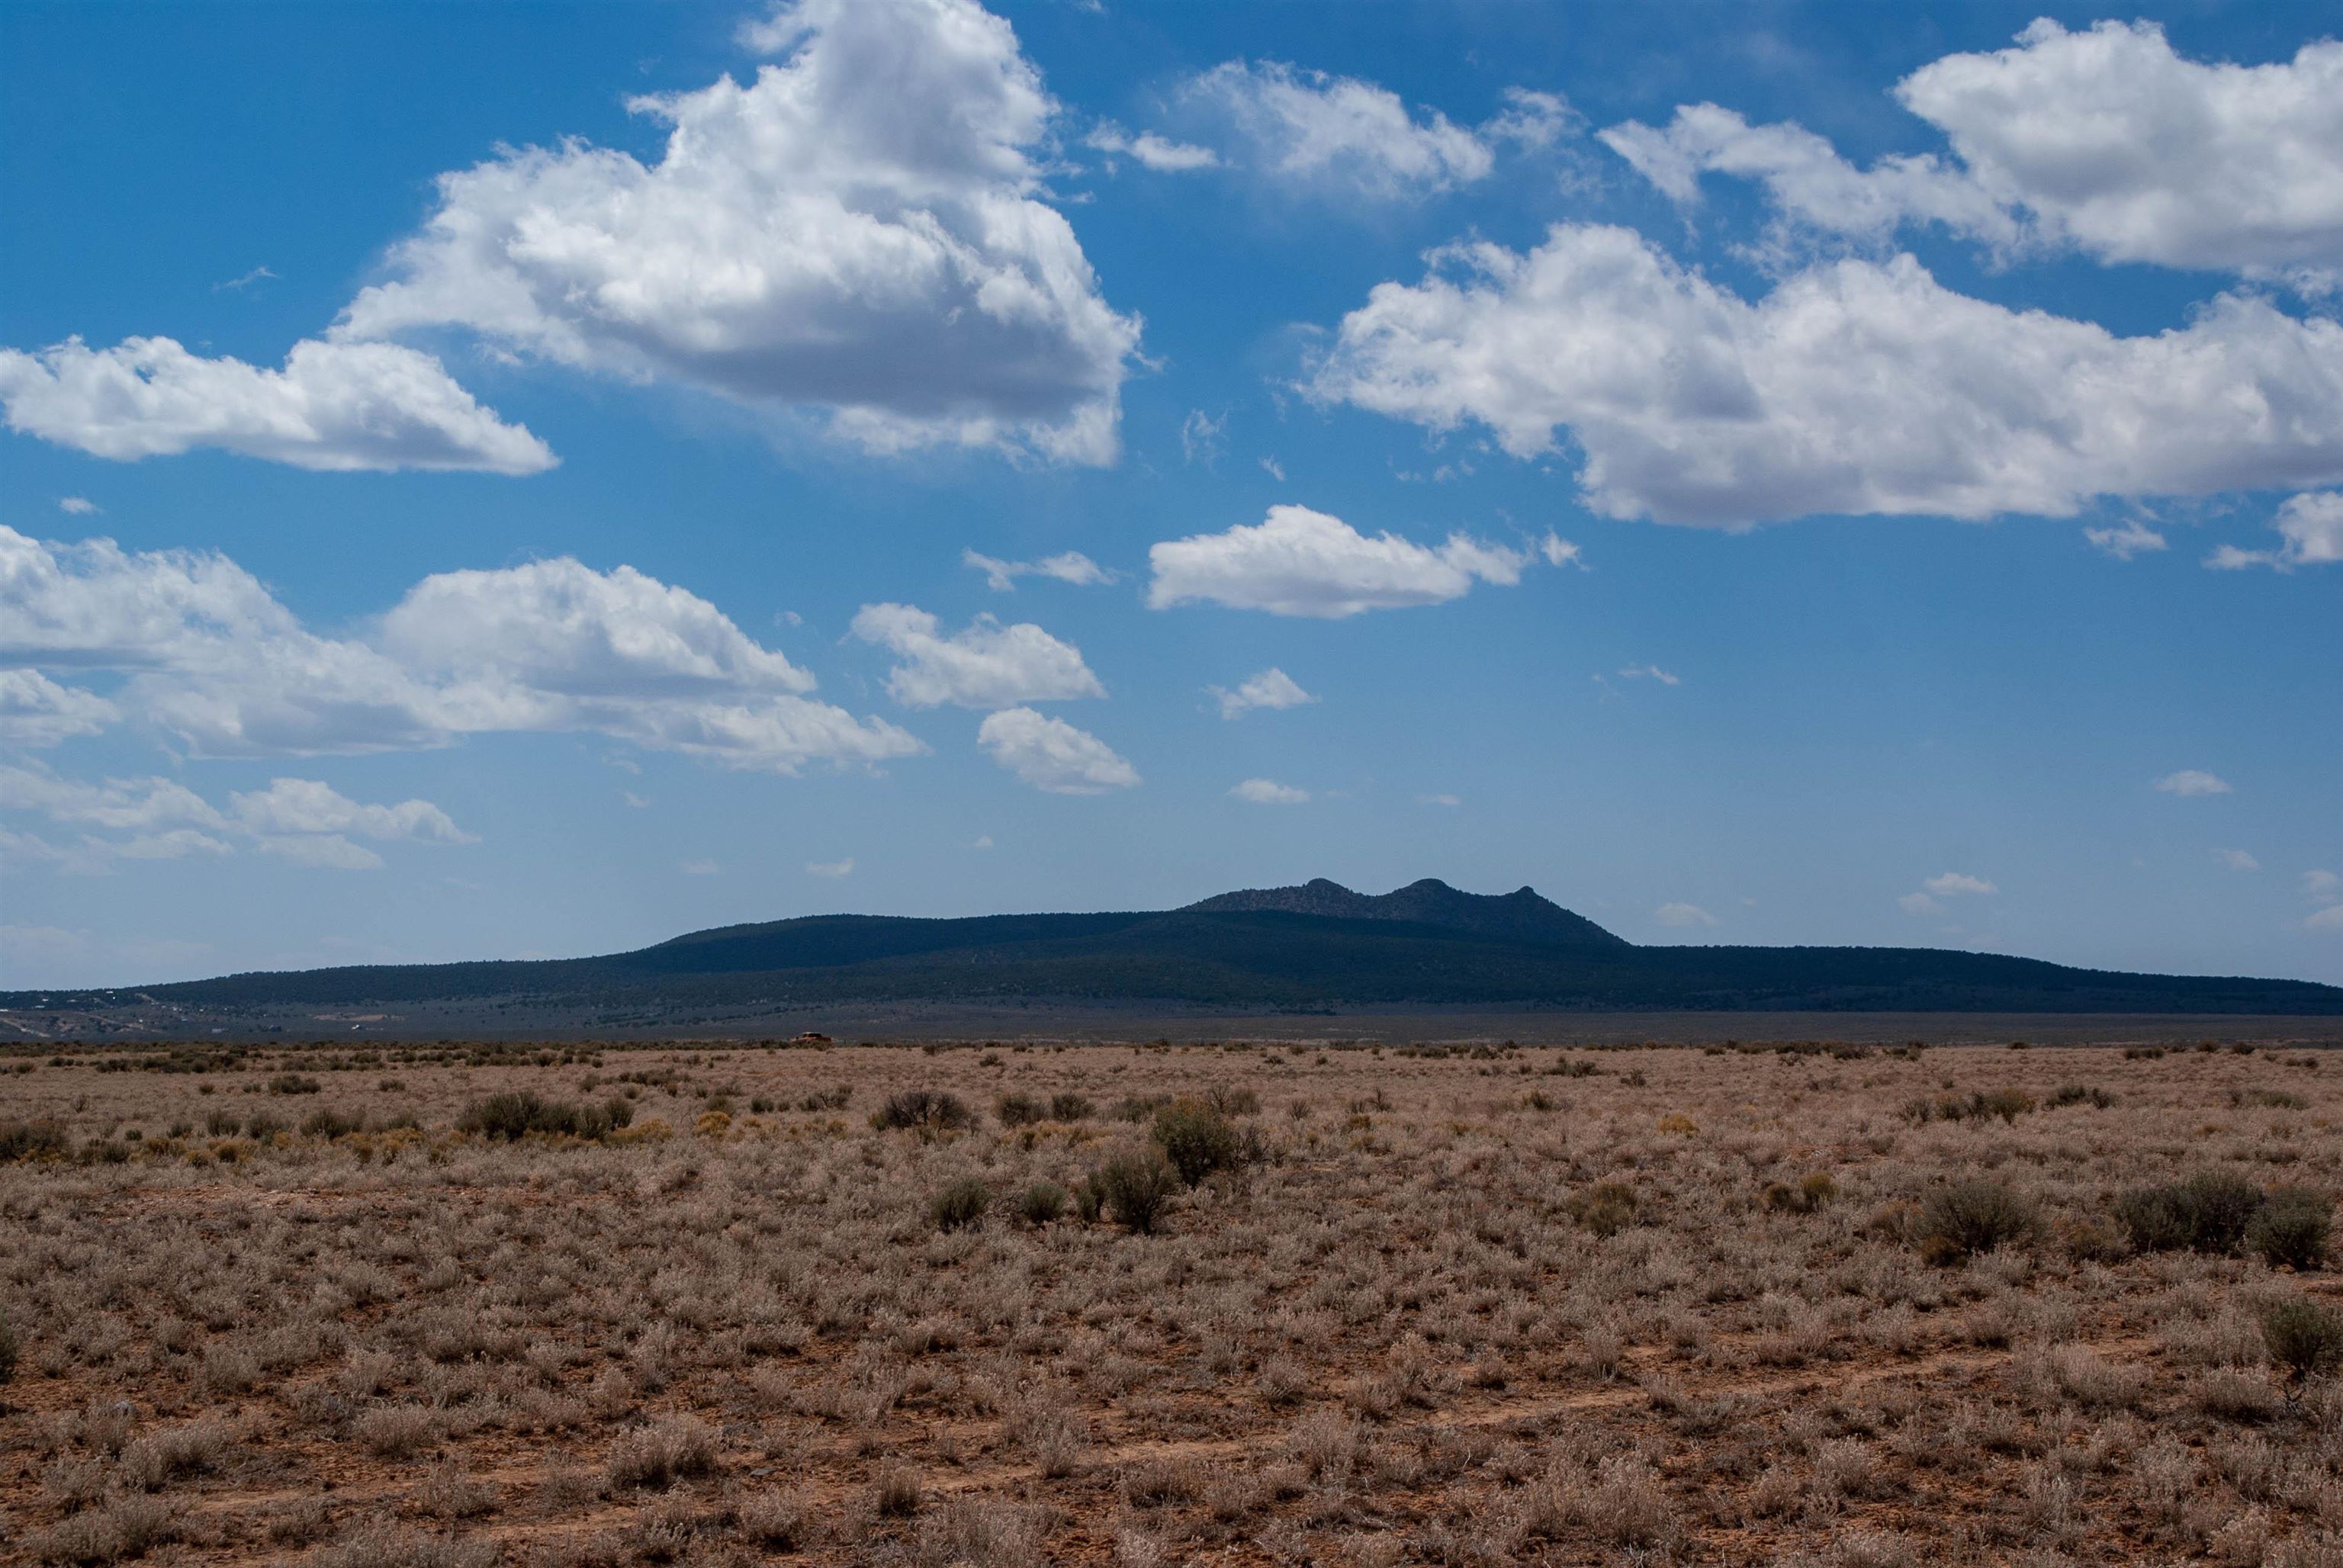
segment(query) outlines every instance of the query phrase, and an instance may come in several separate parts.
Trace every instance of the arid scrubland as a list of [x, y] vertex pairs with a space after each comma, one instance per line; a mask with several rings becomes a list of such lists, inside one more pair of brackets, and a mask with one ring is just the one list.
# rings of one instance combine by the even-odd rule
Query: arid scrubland
[[748, 1562], [1015, 1563], [2202, 1563], [2331, 1568], [2343, 1557], [2343, 1292], [2320, 1263], [2330, 1194], [2343, 1187], [2343, 1054], [2288, 1050], [1393, 1050], [973, 1046], [967, 1048], [90, 1050], [0, 1060], [0, 1503], [7, 1562], [315, 1563], [324, 1568]]

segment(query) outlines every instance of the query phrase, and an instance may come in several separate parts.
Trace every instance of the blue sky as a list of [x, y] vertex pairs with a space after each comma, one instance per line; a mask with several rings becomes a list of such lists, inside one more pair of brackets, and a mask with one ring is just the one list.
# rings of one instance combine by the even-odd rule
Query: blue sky
[[1431, 875], [1483, 892], [1529, 884], [1635, 940], [1975, 946], [2102, 967], [2343, 978], [2343, 53], [2320, 6], [2073, 8], [1775, 6], [808, 5], [792, 6], [11, 6], [0, 14], [0, 973], [15, 987], [133, 982], [266, 967], [613, 951], [703, 926], [839, 910], [917, 914], [1149, 907], [1322, 874], [1373, 891]]

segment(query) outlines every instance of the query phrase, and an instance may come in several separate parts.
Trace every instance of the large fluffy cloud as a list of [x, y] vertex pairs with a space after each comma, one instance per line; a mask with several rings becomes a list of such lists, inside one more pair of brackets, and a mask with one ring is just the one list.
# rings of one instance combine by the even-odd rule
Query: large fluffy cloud
[[1049, 718], [1030, 708], [1015, 707], [990, 714], [979, 729], [979, 744], [1002, 767], [1040, 789], [1059, 794], [1092, 795], [1141, 784], [1141, 777], [1132, 765], [1095, 737], [1060, 719]]
[[556, 461], [547, 447], [524, 427], [504, 423], [452, 379], [436, 357], [390, 343], [306, 340], [295, 346], [281, 371], [195, 355], [169, 337], [133, 337], [112, 348], [91, 350], [76, 337], [35, 354], [0, 348], [0, 399], [10, 429], [113, 459], [136, 459], [209, 447], [319, 470], [460, 469], [521, 475], [542, 471]]
[[1913, 72], [1896, 90], [1901, 104], [1944, 132], [1956, 157], [1892, 157], [1858, 170], [1821, 138], [1795, 126], [1753, 126], [1714, 104], [1683, 107], [1664, 130], [1631, 123], [1604, 133], [1604, 139], [1675, 199], [1693, 200], [1697, 175], [1708, 170], [1759, 179], [1784, 212], [1821, 228], [1847, 233], [1883, 233], [1906, 218], [1934, 221], [2000, 246], [2069, 246], [2102, 260], [2289, 276], [2314, 286], [2330, 285], [2343, 260], [2343, 44], [2329, 39], [2304, 45], [2289, 62], [2250, 66], [2188, 61], [2176, 54], [2157, 24], [2104, 22], [2077, 34], [2045, 19], [2028, 27], [2011, 49], [1946, 56]]
[[1609, 515], [1729, 527], [1810, 514], [2071, 515], [2097, 496], [2197, 495], [2240, 487], [2298, 487], [2343, 478], [2343, 325], [2293, 318], [2252, 297], [2222, 296], [2183, 328], [2123, 338], [2090, 323], [1996, 306], [1944, 289], [1913, 257], [1842, 261], [1797, 274], [1753, 303], [1679, 266], [1625, 228], [1561, 225], [1527, 255], [1483, 243], [1446, 249], [1421, 285], [1379, 284], [1314, 369], [1307, 389], [1321, 401], [1344, 401], [1441, 430], [1479, 422], [1517, 457], [1554, 451], [1565, 432], [1584, 457], [1580, 474], [1590, 505]]
[[1071, 225], [1041, 197], [1034, 159], [1055, 107], [1008, 25], [970, 0], [799, 0], [749, 33], [751, 43], [789, 56], [744, 85], [727, 77], [700, 91], [635, 100], [633, 107], [671, 127], [662, 157], [653, 163], [582, 143], [515, 150], [438, 179], [438, 206], [421, 232], [393, 250], [394, 279], [361, 292], [337, 329], [341, 337], [382, 337], [420, 327], [462, 326], [514, 350], [629, 378], [669, 378], [759, 406], [829, 409], [835, 430], [874, 448], [945, 442], [1018, 447], [1060, 460], [1104, 464], [1116, 456], [1119, 390], [1140, 324], [1109, 308]]
[[0, 525], [0, 668], [78, 680], [115, 672], [122, 682], [101, 701], [169, 733], [198, 756], [242, 756], [360, 752], [445, 745], [461, 735], [501, 731], [578, 731], [709, 758], [730, 766], [791, 773], [810, 760], [868, 764], [921, 749], [904, 730], [808, 698], [813, 678], [749, 638], [708, 601], [624, 567], [601, 574], [568, 558], [427, 578], [363, 636], [330, 637], [310, 631], [251, 574], [221, 554], [183, 551], [126, 552], [108, 539], [71, 545], [36, 541]]
[[888, 691], [899, 702], [914, 709], [946, 705], [998, 709], [1027, 702], [1105, 697], [1105, 689], [1086, 664], [1079, 649], [1029, 622], [1005, 626], [985, 614], [960, 633], [945, 636], [936, 617], [911, 605], [877, 604], [863, 607], [851, 624], [856, 637], [887, 648], [901, 658], [888, 677]]
[[1370, 538], [1337, 518], [1292, 504], [1271, 507], [1264, 522], [1151, 546], [1149, 603], [1160, 608], [1196, 600], [1295, 617], [1339, 618], [1370, 610], [1442, 603], [1463, 596], [1477, 580], [1511, 586], [1534, 558], [1456, 532], [1438, 547], [1426, 547], [1386, 531]]

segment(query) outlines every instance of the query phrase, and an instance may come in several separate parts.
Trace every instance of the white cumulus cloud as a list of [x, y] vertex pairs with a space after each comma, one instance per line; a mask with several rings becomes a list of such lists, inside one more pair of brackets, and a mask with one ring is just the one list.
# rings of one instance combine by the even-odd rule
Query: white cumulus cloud
[[39, 814], [52, 823], [85, 829], [69, 845], [10, 831], [5, 838], [5, 859], [46, 860], [69, 872], [101, 873], [121, 860], [176, 859], [193, 854], [228, 855], [239, 841], [299, 864], [330, 869], [373, 869], [384, 864], [379, 855], [348, 840], [350, 832], [383, 841], [406, 840], [455, 845], [478, 842], [438, 807], [418, 799], [385, 806], [352, 800], [321, 781], [287, 778], [275, 779], [266, 790], [232, 794], [224, 810], [177, 781], [158, 777], [87, 781], [68, 779], [45, 767], [0, 766], [0, 809]]
[[131, 337], [111, 348], [93, 350], [76, 337], [35, 353], [0, 348], [0, 400], [10, 429], [109, 458], [126, 461], [209, 447], [317, 470], [473, 470], [523, 476], [549, 468], [557, 459], [526, 427], [506, 424], [456, 383], [435, 357], [390, 343], [304, 340], [294, 347], [282, 371], [193, 354], [170, 337]]
[[1248, 678], [1233, 689], [1214, 686], [1206, 689], [1218, 701], [1222, 718], [1232, 720], [1254, 709], [1282, 710], [1319, 701], [1280, 668], [1272, 666]]
[[913, 606], [883, 603], [864, 606], [852, 621], [853, 633], [865, 641], [884, 646], [901, 658], [888, 677], [888, 691], [899, 702], [916, 709], [950, 705], [996, 709], [1027, 702], [1105, 697], [1106, 689], [1085, 663], [1079, 649], [1029, 622], [1005, 626], [985, 614], [960, 633], [944, 636], [936, 617]]
[[2125, 338], [2088, 322], [2007, 308], [1946, 290], [1913, 257], [1839, 260], [1796, 273], [1752, 303], [1675, 263], [1629, 229], [1559, 224], [1528, 254], [1482, 242], [1447, 247], [1421, 284], [1381, 283], [1312, 369], [1305, 389], [1320, 403], [1345, 402], [1443, 432], [1479, 423], [1518, 458], [1576, 447], [1587, 503], [1604, 515], [1731, 528], [1814, 514], [2071, 515], [2097, 496], [2199, 495], [2250, 487], [2299, 488], [2343, 478], [2343, 323], [2291, 317], [2253, 295], [2222, 295], [2179, 328]]
[[1056, 106], [1007, 23], [970, 0], [799, 0], [745, 35], [760, 51], [783, 56], [744, 85], [726, 77], [701, 90], [634, 99], [630, 107], [670, 129], [656, 162], [580, 142], [511, 150], [438, 178], [437, 207], [419, 233], [392, 249], [393, 279], [360, 292], [336, 329], [342, 337], [379, 338], [418, 328], [464, 327], [510, 351], [634, 380], [671, 380], [760, 407], [826, 410], [831, 433], [880, 452], [939, 443], [998, 447], [1054, 460], [1104, 465], [1118, 455], [1119, 392], [1141, 324], [1108, 307], [1071, 224], [1044, 200], [1033, 153], [1046, 144]]
[[1655, 919], [1664, 925], [1676, 928], [1712, 927], [1719, 923], [1716, 917], [1698, 906], [1684, 902], [1671, 902], [1660, 906], [1654, 912]]
[[1031, 708], [1016, 707], [990, 714], [980, 727], [978, 742], [998, 763], [1037, 789], [1059, 794], [1092, 795], [1141, 784], [1141, 777], [1131, 764], [1098, 739], [1061, 720], [1046, 717]]
[[259, 581], [222, 554], [176, 550], [127, 552], [107, 538], [71, 544], [35, 541], [0, 524], [0, 670], [31, 670], [54, 685], [117, 671], [126, 678], [103, 699], [124, 717], [171, 734], [197, 756], [348, 753], [442, 746], [468, 734], [519, 731], [597, 733], [650, 749], [685, 752], [734, 766], [791, 773], [807, 762], [872, 763], [923, 749], [906, 731], [808, 698], [814, 678], [753, 640], [707, 600], [625, 567], [599, 573], [569, 558], [427, 578], [359, 636], [313, 633]]
[[1987, 895], [1998, 892], [1997, 886], [1989, 880], [1963, 873], [1948, 871], [1926, 879], [1923, 886], [1931, 893], [1942, 896], [1965, 894], [1975, 895]]
[[2280, 505], [2275, 522], [2282, 542], [2273, 550], [2248, 550], [2227, 544], [2218, 548], [2204, 564], [2217, 569], [2236, 569], [2264, 565], [2285, 572], [2299, 566], [2332, 565], [2343, 561], [2343, 490], [2292, 496]]
[[120, 710], [106, 698], [84, 689], [62, 685], [30, 668], [0, 668], [0, 741], [28, 748], [51, 748], [74, 736], [96, 734], [120, 719]]
[[1196, 600], [1295, 617], [1341, 618], [1369, 610], [1437, 604], [1463, 597], [1476, 581], [1512, 586], [1534, 557], [1454, 532], [1439, 547], [1425, 547], [1387, 531], [1369, 538], [1338, 518], [1295, 505], [1272, 506], [1264, 522], [1153, 545], [1149, 604], [1160, 608]]
[[2303, 45], [2291, 61], [2257, 65], [2193, 62], [2176, 54], [2158, 24], [2107, 21], [2077, 33], [2046, 19], [2031, 25], [2010, 49], [1946, 56], [1919, 68], [1896, 86], [1897, 100], [1946, 136], [1951, 155], [1892, 156], [1860, 169], [1820, 136], [1794, 124], [1755, 125], [1712, 103], [1681, 106], [1664, 129], [1629, 121], [1600, 137], [1675, 202], [1696, 203], [1700, 176], [1714, 173], [1757, 181], [1783, 216], [1819, 231], [1882, 239], [1905, 222], [1936, 223], [2006, 253], [2076, 250], [2106, 263], [2141, 263], [2288, 279], [2315, 291], [2333, 286], [2343, 262], [2343, 44], [2328, 39]]
[[1224, 118], [1257, 168], [1287, 179], [1332, 183], [1382, 199], [1418, 196], [1485, 178], [1493, 168], [1493, 155], [1486, 141], [1433, 109], [1413, 115], [1395, 93], [1373, 83], [1297, 68], [1282, 62], [1232, 60], [1202, 74], [1186, 85], [1184, 96]]
[[1232, 788], [1227, 793], [1239, 799], [1256, 804], [1284, 805], [1306, 803], [1312, 797], [1309, 791], [1262, 778], [1246, 779]]

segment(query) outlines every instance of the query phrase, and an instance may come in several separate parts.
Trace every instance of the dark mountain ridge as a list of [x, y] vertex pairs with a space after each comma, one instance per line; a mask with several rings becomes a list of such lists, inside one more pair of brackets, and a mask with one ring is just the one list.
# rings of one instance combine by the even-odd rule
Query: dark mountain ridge
[[1174, 910], [930, 919], [830, 915], [710, 929], [628, 953], [573, 960], [364, 967], [240, 975], [129, 990], [0, 993], [0, 1007], [15, 1013], [170, 1006], [222, 1024], [273, 1009], [465, 1002], [494, 1008], [508, 1022], [545, 1009], [591, 1007], [647, 1015], [659, 1010], [927, 1000], [1290, 1009], [1418, 1004], [1572, 1010], [2215, 1013], [2343, 1015], [2343, 988], [2285, 980], [2147, 975], [2076, 969], [2028, 959], [1927, 949], [1636, 946], [1524, 888], [1503, 896], [1470, 895], [1431, 879], [1375, 897], [1322, 879], [1298, 887], [1232, 891]]

